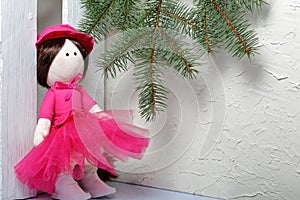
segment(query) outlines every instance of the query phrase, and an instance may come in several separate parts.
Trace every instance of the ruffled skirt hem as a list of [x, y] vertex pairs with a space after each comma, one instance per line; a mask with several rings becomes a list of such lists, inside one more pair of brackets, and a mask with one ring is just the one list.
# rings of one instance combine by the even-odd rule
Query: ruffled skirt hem
[[50, 133], [41, 144], [36, 147], [32, 148], [30, 152], [15, 166], [15, 171], [18, 179], [30, 188], [34, 188], [52, 194], [55, 188], [55, 183], [61, 173], [70, 174], [74, 179], [79, 180], [84, 176], [84, 169], [85, 161], [96, 167], [106, 170], [115, 175], [116, 173], [112, 164], [104, 154], [109, 154], [122, 161], [126, 161], [129, 158], [141, 159], [149, 143], [149, 139], [145, 137], [147, 133], [145, 129], [135, 126], [128, 122], [133, 114], [129, 111], [104, 111], [93, 114], [85, 112], [74, 111], [70, 119], [65, 121], [63, 125], [59, 125], [51, 128]]

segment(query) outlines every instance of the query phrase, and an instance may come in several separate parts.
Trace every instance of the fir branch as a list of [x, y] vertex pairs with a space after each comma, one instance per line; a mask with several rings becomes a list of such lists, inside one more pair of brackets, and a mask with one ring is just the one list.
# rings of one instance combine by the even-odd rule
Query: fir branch
[[96, 42], [101, 41], [112, 28], [115, 24], [113, 22], [114, 17], [115, 13], [115, 8], [114, 8], [117, 0], [80, 0], [83, 5], [83, 17], [81, 21], [79, 23], [79, 31], [81, 31], [90, 34], [94, 36]]
[[119, 30], [125, 30], [139, 27], [143, 27], [144, 26], [140, 26], [141, 22], [141, 12], [143, 12], [143, 6], [144, 2], [141, 0], [119, 0], [119, 10], [120, 8], [119, 15], [115, 20], [115, 28]]
[[[154, 83], [150, 84], [144, 84], [136, 89], [140, 92], [138, 96], [139, 98], [139, 103], [140, 115], [147, 121], [151, 121], [155, 120], [157, 113], [164, 111], [164, 110], [167, 106], [165, 102], [167, 98], [165, 94], [167, 93], [167, 90], [164, 88], [162, 84]], [[155, 109], [154, 111], [153, 108], [153, 104], [151, 104], [151, 102], [154, 97], [155, 100]], [[155, 95], [156, 96], [153, 96], [153, 91], [156, 91]], [[153, 110], [153, 111], [154, 112], [149, 112], [149, 110]], [[161, 93], [157, 92], [157, 91], [161, 91], [159, 92]]]
[[232, 23], [228, 18], [226, 15], [217, 3], [213, 0], [211, 0], [211, 2], [218, 11], [220, 14], [224, 19], [230, 27], [233, 32], [244, 49], [245, 53], [248, 55], [250, 55], [252, 52], [251, 48], [249, 48], [241, 36]]
[[154, 81], [153, 77], [154, 71], [153, 69], [154, 59], [155, 52], [156, 40], [154, 40], [152, 46], [150, 58], [149, 71], [150, 83], [149, 85], [151, 89], [151, 112], [155, 117], [156, 105], [155, 96]]
[[193, 28], [197, 28], [197, 25], [177, 15], [173, 13], [167, 11], [163, 9], [161, 11], [162, 13], [178, 20], [192, 27]]
[[[150, 105], [146, 107], [141, 107], [144, 105], [140, 102], [139, 101], [139, 105], [142, 112], [142, 115], [147, 117], [148, 120], [152, 119], [155, 117], [156, 111], [156, 101], [155, 97], [156, 91], [154, 85], [154, 71], [153, 69], [155, 52], [156, 44], [156, 37], [153, 37], [151, 52], [149, 58], [149, 81], [145, 87], [148, 87], [151, 92], [150, 96], [151, 98], [150, 102], [148, 102]], [[159, 0], [156, 9], [155, 24], [153, 32], [154, 33], [158, 30], [159, 24], [160, 13], [161, 11], [162, 0]]]
[[196, 70], [192, 68], [193, 65], [188, 61], [183, 53], [177, 48], [175, 44], [167, 35], [162, 29], [158, 28], [159, 33], [160, 33], [164, 40], [166, 40], [168, 44], [169, 44], [172, 50], [178, 55], [180, 59], [183, 63], [184, 64], [184, 68], [182, 69], [183, 68], [178, 69], [179, 73], [181, 70], [181, 75], [184, 77], [194, 78], [195, 76], [195, 74], [193, 73], [197, 72]]
[[[223, 46], [235, 57], [240, 58], [246, 55], [251, 56], [257, 51], [258, 39], [254, 31], [248, 29], [250, 24], [245, 17], [246, 13], [265, 4], [265, 0], [194, 0], [193, 7], [176, 0], [81, 0], [84, 8], [84, 18], [79, 25], [84, 31], [94, 36], [97, 43], [113, 29], [117, 31], [123, 30], [120, 38], [97, 60], [98, 64], [102, 67], [106, 76], [116, 77], [118, 72], [127, 71], [127, 62], [130, 61], [134, 64], [134, 77], [137, 85], [136, 89], [138, 92], [140, 115], [148, 121], [154, 119], [156, 114], [166, 108], [167, 91], [164, 87], [163, 77], [163, 70], [165, 66], [174, 68], [181, 77], [188, 78], [194, 78], [197, 72], [196, 67], [204, 48], [209, 53], [214, 52], [216, 48]], [[203, 49], [198, 49], [197, 45], [191, 44], [187, 37], [200, 44]]]
[[[140, 115], [148, 121], [151, 121], [155, 119], [156, 114], [164, 110], [167, 106], [165, 102], [167, 98], [167, 91], [163, 85], [162, 76], [163, 78], [162, 66], [156, 62], [155, 57], [155, 52], [153, 51], [155, 44], [152, 44], [151, 49], [146, 49], [140, 53], [140, 57], [139, 61], [135, 66], [134, 76], [138, 86], [136, 89], [139, 93], [138, 98], [139, 96], [139, 103]], [[149, 54], [152, 59], [149, 64]]]
[[91, 33], [94, 29], [97, 24], [101, 21], [110, 8], [114, 2], [116, 0], [114, 0], [110, 1], [110, 2], [103, 11], [103, 12], [99, 14], [99, 16], [95, 21], [87, 32], [87, 34], [91, 34]]
[[262, 7], [265, 4], [267, 4], [267, 2], [263, 0], [241, 0], [237, 1], [238, 5], [239, 3], [241, 7], [244, 7], [250, 11], [253, 12], [254, 8], [258, 9]]
[[129, 14], [129, 1], [131, 0], [125, 0], [125, 10], [124, 14], [125, 13], [124, 17], [126, 20]]
[[203, 29], [205, 36], [205, 41], [208, 54], [209, 53], [213, 52], [212, 51], [211, 49], [209, 36], [207, 22], [207, 10], [208, 0], [206, 0], [205, 3], [204, 11], [203, 22], [203, 24], [204, 28], [203, 26], [204, 31]]
[[220, 38], [220, 34], [217, 32], [219, 31], [223, 31], [224, 27], [220, 27], [220, 21], [223, 21], [223, 19], [216, 19], [216, 17], [219, 17], [219, 13], [215, 13], [215, 9], [209, 2], [209, 0], [198, 0], [196, 4], [196, 16], [194, 21], [198, 26], [194, 29], [193, 30], [192, 38], [198, 42], [204, 49], [206, 49], [207, 53], [212, 53], [216, 51], [214, 50], [220, 46], [218, 45], [224, 41]]
[[204, 25], [205, 39], [207, 51], [209, 53], [213, 52], [212, 51], [210, 44], [208, 31], [207, 22], [207, 13], [205, 9], [204, 14]]
[[194, 29], [198, 29], [198, 25], [199, 24], [195, 23], [196, 14], [195, 9], [183, 3], [179, 2], [175, 2], [172, 0], [165, 2], [161, 10], [162, 14], [163, 14], [162, 27], [168, 29], [172, 29], [181, 32], [186, 35], [188, 35], [192, 37]]
[[[127, 70], [127, 64], [126, 59], [127, 59], [134, 63], [134, 60], [131, 55], [138, 43], [145, 38], [151, 34], [149, 30], [150, 29], [138, 29], [136, 30], [132, 30], [124, 32], [122, 35], [115, 43], [105, 54], [104, 56], [99, 58], [97, 61], [98, 66], [101, 66], [101, 68], [106, 76], [110, 75], [113, 79], [114, 77], [115, 79], [117, 70], [114, 69], [117, 68], [119, 72]], [[138, 49], [140, 48], [139, 46]]]
[[161, 10], [162, 4], [162, 0], [159, 0], [159, 2], [157, 8], [156, 17], [155, 30], [159, 27], [159, 22]]

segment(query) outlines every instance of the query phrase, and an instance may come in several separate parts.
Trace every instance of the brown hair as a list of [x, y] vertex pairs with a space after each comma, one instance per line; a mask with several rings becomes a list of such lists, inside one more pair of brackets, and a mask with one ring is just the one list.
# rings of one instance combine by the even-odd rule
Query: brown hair
[[[68, 38], [56, 38], [58, 39], [53, 39], [46, 41], [39, 46], [37, 52], [37, 79], [39, 84], [43, 86], [48, 88], [50, 87], [47, 83], [47, 78], [49, 70], [50, 67], [54, 59], [64, 45], [66, 39], [69, 39], [73, 44], [77, 46], [77, 47], [80, 51], [84, 60], [88, 55], [88, 53], [84, 46], [82, 45], [76, 40]], [[85, 71], [88, 65], [85, 62]]]

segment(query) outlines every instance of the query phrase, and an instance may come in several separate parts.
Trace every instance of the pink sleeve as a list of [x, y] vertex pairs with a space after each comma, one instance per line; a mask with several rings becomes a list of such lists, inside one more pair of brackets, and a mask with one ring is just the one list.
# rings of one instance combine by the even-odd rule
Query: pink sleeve
[[83, 106], [84, 108], [85, 109], [89, 111], [96, 103], [97, 105], [97, 102], [89, 96], [89, 95], [82, 87]]
[[46, 118], [47, 119], [52, 120], [53, 112], [54, 112], [55, 100], [55, 94], [53, 90], [51, 89], [49, 89], [46, 93], [40, 108], [40, 113], [39, 111], [38, 119], [42, 118]]

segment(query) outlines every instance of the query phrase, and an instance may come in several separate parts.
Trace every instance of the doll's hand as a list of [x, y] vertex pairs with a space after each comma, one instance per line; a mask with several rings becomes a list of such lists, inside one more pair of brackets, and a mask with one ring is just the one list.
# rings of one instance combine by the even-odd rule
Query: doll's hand
[[103, 112], [98, 112], [100, 113], [96, 113], [96, 116], [99, 118], [103, 118], [101, 119], [105, 120], [113, 119], [113, 116], [107, 113]]
[[38, 120], [38, 125], [37, 123], [36, 129], [34, 135], [34, 141], [33, 139], [34, 146], [38, 146], [44, 139], [49, 133], [51, 122], [49, 119], [42, 118]]
[[113, 115], [107, 114], [109, 113], [102, 112], [100, 111], [104, 111], [96, 104], [88, 111], [91, 113], [95, 113], [95, 115], [99, 118], [105, 119], [106, 120], [114, 118], [111, 116]]
[[88, 111], [91, 113], [97, 113], [102, 111], [102, 109], [96, 104]]

